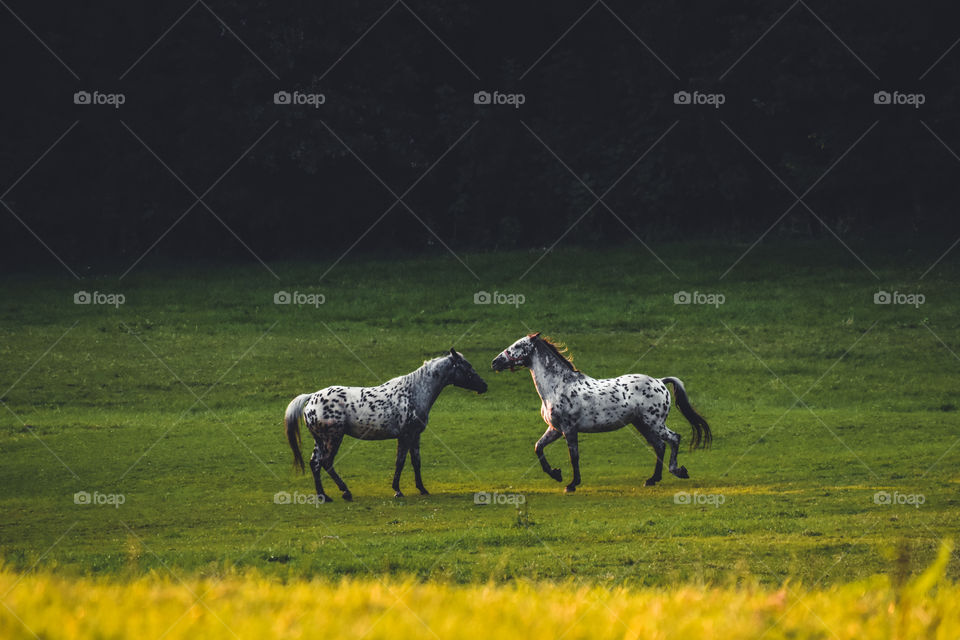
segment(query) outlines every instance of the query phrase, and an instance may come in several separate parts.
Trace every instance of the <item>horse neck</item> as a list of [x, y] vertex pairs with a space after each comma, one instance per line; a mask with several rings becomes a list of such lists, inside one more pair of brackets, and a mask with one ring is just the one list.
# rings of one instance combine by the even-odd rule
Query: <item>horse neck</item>
[[560, 394], [563, 386], [568, 382], [569, 374], [573, 372], [559, 361], [557, 356], [548, 348], [538, 345], [535, 349], [531, 362], [530, 371], [541, 399], [551, 399]]
[[443, 359], [426, 361], [421, 367], [404, 377], [404, 381], [410, 396], [418, 412], [426, 415], [443, 389], [448, 384], [446, 373], [443, 369]]

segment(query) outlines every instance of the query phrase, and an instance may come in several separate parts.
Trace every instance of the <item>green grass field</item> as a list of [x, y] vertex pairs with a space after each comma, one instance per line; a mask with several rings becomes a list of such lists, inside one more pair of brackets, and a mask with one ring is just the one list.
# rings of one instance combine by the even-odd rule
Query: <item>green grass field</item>
[[[332, 261], [272, 264], [279, 281], [259, 265], [139, 267], [125, 279], [89, 277], [79, 283], [59, 273], [4, 277], [0, 313], [0, 401], [0, 553], [7, 568], [20, 572], [35, 566], [66, 573], [138, 576], [152, 570], [179, 575], [216, 575], [255, 568], [260, 575], [288, 577], [407, 576], [463, 582], [574, 578], [602, 584], [669, 585], [679, 581], [724, 585], [749, 580], [778, 586], [788, 579], [811, 587], [890, 573], [901, 579], [932, 562], [942, 538], [955, 535], [960, 517], [957, 391], [960, 312], [955, 259], [917, 280], [943, 248], [907, 253], [857, 247], [879, 280], [834, 242], [757, 248], [721, 281], [721, 274], [747, 247], [667, 245], [656, 249], [678, 279], [642, 250], [556, 250], [520, 280], [538, 251], [463, 255], [479, 281], [449, 255], [395, 259], [351, 256], [318, 281]], [[655, 489], [641, 486], [653, 468], [653, 453], [633, 429], [581, 437], [582, 486], [571, 496], [538, 469], [532, 446], [545, 428], [529, 373], [490, 373], [489, 362], [499, 351], [532, 329], [566, 342], [579, 368], [597, 378], [632, 372], [678, 376], [715, 432], [712, 450], [680, 453], [692, 479], [669, 476]], [[453, 344], [490, 383], [486, 396], [450, 387], [440, 396], [423, 439], [424, 477], [432, 496], [416, 496], [409, 464], [400, 483], [409, 498], [392, 498], [393, 442], [346, 441], [335, 464], [355, 495], [355, 503], [274, 504], [277, 491], [311, 495], [312, 479], [293, 473], [281, 417], [291, 397], [333, 384], [372, 385], [409, 371]], [[123, 306], [74, 305], [73, 294], [79, 289], [125, 295]], [[877, 290], [924, 294], [923, 306], [873, 304]], [[326, 296], [320, 307], [273, 304], [280, 289]], [[523, 294], [523, 306], [475, 305], [477, 290]], [[723, 293], [723, 305], [674, 305], [675, 291]], [[476, 491], [524, 495], [524, 505], [474, 505]], [[75, 504], [75, 492], [122, 496], [123, 504]], [[562, 441], [548, 447], [547, 457], [569, 477], [569, 461]], [[690, 439], [690, 427], [674, 408], [667, 424]], [[876, 504], [876, 492], [889, 492], [895, 504]], [[677, 504], [677, 491], [693, 494], [692, 504]], [[946, 574], [956, 580], [960, 565], [954, 560]]]

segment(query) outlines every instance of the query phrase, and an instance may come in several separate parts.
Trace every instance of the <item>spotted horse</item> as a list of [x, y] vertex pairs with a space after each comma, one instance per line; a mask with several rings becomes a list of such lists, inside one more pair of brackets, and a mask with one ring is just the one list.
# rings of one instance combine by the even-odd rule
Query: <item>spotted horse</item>
[[392, 486], [396, 497], [403, 497], [399, 484], [401, 474], [408, 452], [414, 471], [416, 488], [424, 495], [428, 494], [421, 476], [420, 438], [427, 425], [429, 412], [440, 393], [446, 386], [452, 385], [483, 394], [487, 389], [487, 384], [460, 353], [452, 349], [448, 354], [425, 362], [417, 370], [374, 387], [331, 386], [310, 394], [298, 395], [288, 406], [285, 413], [285, 426], [287, 438], [294, 457], [294, 465], [301, 472], [305, 471], [301, 451], [300, 423], [302, 419], [316, 442], [310, 464], [314, 478], [317, 497], [322, 502], [330, 501], [322, 486], [321, 469], [325, 470], [341, 491], [344, 500], [352, 501], [352, 494], [333, 466], [334, 459], [345, 435], [364, 440], [398, 439], [395, 470]]
[[558, 350], [557, 345], [537, 332], [521, 338], [500, 353], [491, 363], [494, 371], [524, 367], [529, 369], [542, 402], [541, 414], [548, 427], [535, 446], [535, 452], [545, 473], [558, 482], [562, 482], [561, 470], [550, 466], [544, 454], [544, 448], [562, 436], [566, 439], [573, 471], [573, 480], [564, 488], [567, 493], [574, 492], [581, 481], [579, 462], [578, 434], [613, 431], [632, 423], [654, 449], [657, 459], [653, 475], [644, 484], [651, 487], [662, 479], [663, 459], [667, 443], [671, 448], [669, 471], [679, 478], [689, 478], [686, 468], [676, 463], [681, 436], [665, 426], [670, 406], [670, 396], [666, 383], [674, 384], [677, 406], [693, 427], [691, 449], [704, 448], [712, 442], [712, 435], [709, 425], [691, 406], [682, 382], [675, 377], [655, 378], [640, 374], [631, 374], [609, 379], [595, 379], [581, 372]]

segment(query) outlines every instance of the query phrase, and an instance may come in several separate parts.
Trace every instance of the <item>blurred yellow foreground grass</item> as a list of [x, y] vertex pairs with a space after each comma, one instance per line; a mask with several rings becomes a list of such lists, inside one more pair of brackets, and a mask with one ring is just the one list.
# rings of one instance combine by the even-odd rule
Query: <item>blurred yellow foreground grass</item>
[[780, 589], [681, 585], [671, 588], [607, 588], [566, 583], [519, 583], [507, 585], [458, 585], [410, 580], [347, 579], [337, 583], [304, 580], [284, 583], [258, 575], [180, 581], [155, 575], [127, 579], [68, 578], [46, 573], [18, 573], [0, 567], [0, 638], [191, 638], [446, 638], [562, 638], [566, 640], [617, 638], [841, 638], [960, 638], [960, 587], [943, 578], [953, 547], [944, 543], [936, 562], [917, 578], [897, 589], [882, 575], [863, 582], [813, 590], [787, 584]]

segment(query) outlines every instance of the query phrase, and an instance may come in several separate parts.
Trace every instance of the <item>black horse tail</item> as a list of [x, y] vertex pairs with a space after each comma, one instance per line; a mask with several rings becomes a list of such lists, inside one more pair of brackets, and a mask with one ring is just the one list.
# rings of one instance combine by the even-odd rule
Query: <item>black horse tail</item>
[[693, 436], [691, 442], [691, 450], [696, 449], [702, 449], [710, 446], [712, 442], [712, 432], [706, 420], [694, 410], [690, 403], [683, 384], [678, 378], [672, 377], [666, 377], [661, 379], [663, 383], [671, 383], [674, 385], [676, 405], [691, 425], [693, 429]]
[[300, 448], [301, 439], [300, 426], [304, 406], [311, 396], [311, 394], [302, 394], [293, 399], [287, 407], [284, 420], [287, 439], [294, 456], [294, 466], [303, 474], [305, 467]]

